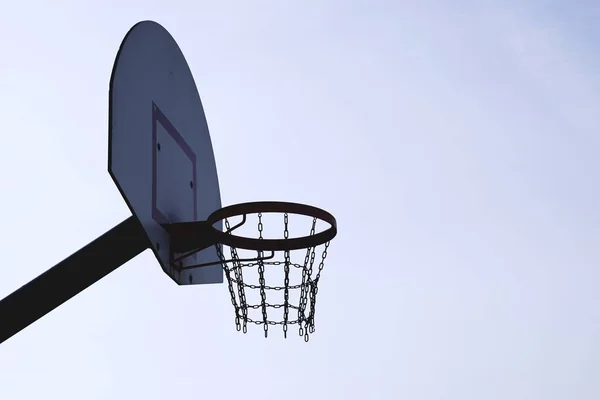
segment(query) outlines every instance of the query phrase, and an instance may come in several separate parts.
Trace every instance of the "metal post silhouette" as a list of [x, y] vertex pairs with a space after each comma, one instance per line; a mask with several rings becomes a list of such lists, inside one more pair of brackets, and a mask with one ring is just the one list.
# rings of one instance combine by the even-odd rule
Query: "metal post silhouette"
[[127, 219], [53, 267], [0, 301], [0, 344], [6, 340], [104, 277], [148, 248], [149, 244], [146, 234], [135, 216], [131, 216]]

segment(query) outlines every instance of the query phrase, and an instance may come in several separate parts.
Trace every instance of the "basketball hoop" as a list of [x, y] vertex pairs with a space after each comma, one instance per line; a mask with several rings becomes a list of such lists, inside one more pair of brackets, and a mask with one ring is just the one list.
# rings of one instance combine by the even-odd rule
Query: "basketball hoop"
[[[169, 224], [165, 226], [171, 236], [172, 262], [173, 267], [180, 270], [199, 268], [217, 264], [222, 265], [227, 281], [232, 303], [235, 310], [235, 321], [237, 330], [246, 333], [248, 324], [263, 325], [265, 337], [268, 336], [269, 326], [281, 325], [286, 338], [289, 325], [298, 325], [298, 332], [307, 342], [315, 327], [314, 319], [318, 285], [328, 251], [330, 241], [337, 235], [337, 223], [332, 214], [315, 207], [296, 203], [280, 202], [253, 202], [234, 205], [217, 210], [208, 217], [206, 221]], [[263, 237], [264, 224], [263, 219], [266, 213], [281, 214], [283, 222], [283, 239], [268, 239]], [[309, 231], [304, 237], [289, 238], [289, 215], [311, 216], [312, 220]], [[208, 263], [183, 266], [183, 260], [210, 246], [215, 246], [219, 259]], [[233, 232], [246, 224], [249, 214], [256, 214], [258, 218], [256, 237], [234, 236]], [[266, 277], [267, 271], [273, 268], [283, 269], [283, 281], [276, 284], [268, 284]], [[261, 299], [255, 304], [251, 304], [247, 301], [248, 293], [257, 290]], [[267, 298], [279, 292], [283, 292], [283, 301], [270, 303]], [[248, 258], [240, 257], [239, 250], [248, 250], [256, 252], [256, 257]], [[321, 232], [316, 231], [318, 220], [329, 224], [329, 228]], [[242, 217], [241, 221], [232, 227], [228, 220], [233, 217]], [[225, 232], [218, 230], [213, 226], [220, 221], [224, 222]], [[270, 317], [277, 310], [282, 310], [282, 317], [277, 319]], [[249, 278], [252, 271], [257, 278], [257, 284], [251, 284]], [[259, 310], [259, 317], [250, 316], [250, 310]], [[294, 256], [298, 251], [302, 252], [302, 260]], [[228, 247], [230, 256], [226, 258], [224, 247]], [[293, 295], [298, 300], [292, 301]]]
[[[315, 308], [319, 282], [330, 242], [337, 234], [336, 220], [331, 214], [316, 207], [286, 202], [255, 202], [222, 207], [216, 162], [204, 109], [190, 68], [175, 40], [164, 27], [154, 21], [142, 21], [133, 26], [122, 41], [114, 63], [109, 85], [108, 120], [108, 172], [133, 215], [0, 301], [0, 343], [34, 322], [147, 249], [151, 250], [162, 270], [179, 285], [223, 284], [225, 274], [235, 313], [236, 328], [246, 333], [248, 324], [263, 325], [265, 338], [271, 325], [281, 325], [286, 338], [289, 325], [298, 325], [299, 334], [307, 341], [314, 330]], [[290, 237], [298, 225], [293, 218], [312, 220], [300, 237]], [[280, 224], [268, 222], [272, 216], [281, 217], [283, 235], [278, 229], [274, 240], [269, 237], [269, 229]], [[257, 215], [256, 231], [248, 219], [250, 215]], [[240, 218], [241, 222], [231, 225], [230, 218]], [[251, 227], [253, 233], [243, 234], [245, 227]], [[278, 279], [271, 279], [273, 272], [282, 274]], [[321, 223], [327, 223], [330, 227], [321, 231]], [[273, 300], [274, 295], [283, 295], [282, 300]]]

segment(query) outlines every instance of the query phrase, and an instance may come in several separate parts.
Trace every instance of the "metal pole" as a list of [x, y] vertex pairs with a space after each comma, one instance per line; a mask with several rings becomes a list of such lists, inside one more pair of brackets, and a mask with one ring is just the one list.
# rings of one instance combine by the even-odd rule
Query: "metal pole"
[[67, 258], [0, 301], [0, 344], [93, 284], [142, 252], [150, 246], [145, 233], [137, 218], [132, 216], [127, 219]]

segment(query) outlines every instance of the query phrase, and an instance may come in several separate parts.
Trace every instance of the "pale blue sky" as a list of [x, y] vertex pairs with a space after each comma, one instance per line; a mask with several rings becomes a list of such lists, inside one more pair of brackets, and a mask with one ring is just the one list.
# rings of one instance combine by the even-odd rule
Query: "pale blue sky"
[[10, 2], [0, 13], [0, 114], [3, 118], [0, 175], [2, 209], [0, 296], [5, 296], [130, 215], [106, 171], [108, 83], [115, 54], [126, 31], [139, 20], [153, 19], [165, 26], [180, 44], [194, 74], [212, 134], [224, 205], [259, 199], [291, 200], [317, 205], [337, 215], [340, 231], [330, 250], [319, 293], [316, 331], [308, 345], [295, 335], [285, 341], [277, 334], [265, 340], [257, 329], [244, 336], [235, 331], [226, 285], [178, 287], [162, 271], [148, 251], [0, 346], [0, 399], [307, 399], [358, 399], [463, 400], [600, 399], [600, 270], [600, 157], [599, 4], [591, 2], [470, 1], [171, 1], [100, 1]]

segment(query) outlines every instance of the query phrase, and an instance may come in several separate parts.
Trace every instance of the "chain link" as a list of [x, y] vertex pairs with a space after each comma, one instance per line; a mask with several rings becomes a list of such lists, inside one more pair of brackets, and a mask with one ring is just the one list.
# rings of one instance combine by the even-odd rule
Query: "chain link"
[[[283, 265], [285, 264], [285, 260], [283, 261], [261, 261], [264, 266], [270, 265], [268, 266], [276, 266]], [[250, 268], [258, 266], [259, 262], [255, 261], [256, 262], [247, 262], [243, 263], [241, 262], [240, 261], [239, 266], [243, 268]], [[305, 265], [297, 263], [294, 263], [290, 261], [289, 265], [290, 267], [294, 267], [298, 269], [303, 269]]]
[[[225, 267], [225, 264], [223, 264], [225, 275], [228, 282], [228, 287], [230, 294], [233, 307], [234, 306], [236, 318], [235, 316], [235, 320], [236, 328], [239, 332], [241, 329], [239, 314], [239, 307], [236, 300], [235, 293], [233, 288], [233, 284], [231, 276], [231, 270]], [[220, 259], [223, 260], [225, 259], [222, 249], [223, 246], [221, 244], [217, 244], [216, 246], [217, 253]], [[225, 221], [227, 226], [229, 221]]]
[[[301, 293], [300, 304], [299, 318], [306, 322], [304, 325], [300, 323], [299, 330], [299, 335], [304, 337], [305, 341], [308, 341], [308, 327], [311, 317], [310, 313], [307, 319], [306, 314], [306, 308], [309, 298], [313, 299], [311, 295], [312, 291], [312, 272], [315, 256], [316, 247], [307, 248], [304, 265], [302, 283], [303, 284]], [[314, 235], [316, 228], [317, 219], [313, 218], [310, 236]]]
[[[268, 335], [268, 319], [266, 303], [265, 280], [264, 271], [265, 273], [264, 264], [262, 260], [264, 257], [264, 252], [259, 250], [258, 255], [258, 269], [260, 289], [260, 294], [262, 303], [262, 312], [264, 324], [264, 329], [265, 339]], [[262, 213], [258, 213], [258, 223], [259, 239], [263, 239], [262, 231], [263, 233]]]
[[[287, 338], [288, 323], [289, 313], [289, 291], [290, 259], [290, 251], [284, 251], [284, 256], [285, 260], [284, 267], [284, 313], [283, 328], [284, 338]], [[288, 215], [286, 212], [284, 215], [284, 238], [287, 239], [289, 238], [288, 222]]]

